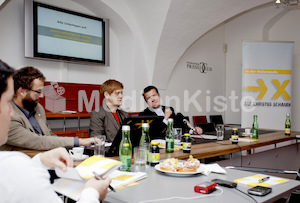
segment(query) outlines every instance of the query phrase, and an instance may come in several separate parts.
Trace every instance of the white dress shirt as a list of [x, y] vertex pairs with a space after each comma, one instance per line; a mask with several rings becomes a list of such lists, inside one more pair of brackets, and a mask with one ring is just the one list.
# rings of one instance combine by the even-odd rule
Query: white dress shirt
[[[55, 202], [63, 203], [62, 199], [56, 194], [50, 182], [50, 176], [46, 166], [41, 163], [39, 155], [37, 155], [32, 159], [28, 156], [20, 152], [10, 152], [4, 151], [0, 153], [0, 172], [1, 176], [0, 181], [0, 189], [1, 193], [0, 202], [7, 203], [25, 202], [36, 203], [57, 203]], [[93, 188], [86, 188], [81, 194], [81, 199], [77, 202], [81, 203], [85, 202], [86, 203], [99, 203], [99, 193]]]
[[[155, 109], [153, 107], [153, 111], [158, 115], [156, 116], [164, 116], [164, 113], [161, 106], [160, 107]], [[166, 119], [163, 119], [163, 121], [167, 126], [168, 122]]]

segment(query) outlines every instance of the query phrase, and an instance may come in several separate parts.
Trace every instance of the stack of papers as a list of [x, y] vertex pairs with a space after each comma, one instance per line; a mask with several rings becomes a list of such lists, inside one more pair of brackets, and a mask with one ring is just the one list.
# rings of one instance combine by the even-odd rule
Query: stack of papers
[[[262, 174], [259, 174], [255, 175], [247, 177], [234, 180], [234, 182], [238, 183], [239, 184], [245, 184], [245, 185], [253, 187], [258, 186], [270, 187], [276, 185], [283, 183], [288, 182], [288, 179], [280, 178], [281, 177], [270, 176]], [[259, 181], [266, 178], [266, 179], [268, 180], [261, 182]]]
[[200, 135], [192, 135], [190, 136], [196, 138], [209, 139], [217, 139], [217, 136], [213, 135], [208, 135], [202, 134]]
[[104, 177], [108, 176], [112, 179], [111, 186], [115, 189], [129, 184], [133, 182], [147, 177], [147, 174], [142, 172], [125, 172], [116, 170], [121, 164], [121, 162], [108, 158], [96, 156], [92, 156], [84, 161], [79, 165], [75, 168], [68, 167], [68, 169], [65, 173], [58, 168], [54, 168], [56, 173], [61, 178], [55, 181], [55, 183], [53, 184], [55, 191], [72, 199], [78, 201], [80, 197], [81, 191], [84, 189], [84, 185], [88, 179], [94, 177], [93, 171]]

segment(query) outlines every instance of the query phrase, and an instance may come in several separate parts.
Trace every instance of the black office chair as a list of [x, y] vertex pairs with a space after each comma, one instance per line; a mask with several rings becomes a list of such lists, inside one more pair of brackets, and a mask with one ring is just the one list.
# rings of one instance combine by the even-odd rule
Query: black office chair
[[203, 133], [214, 132], [216, 131], [215, 127], [213, 123], [199, 123], [201, 124], [197, 124], [195, 125], [201, 128], [202, 128], [203, 132]]
[[215, 124], [213, 125], [220, 124], [224, 124], [223, 120], [222, 115], [210, 115], [210, 122], [213, 123]]

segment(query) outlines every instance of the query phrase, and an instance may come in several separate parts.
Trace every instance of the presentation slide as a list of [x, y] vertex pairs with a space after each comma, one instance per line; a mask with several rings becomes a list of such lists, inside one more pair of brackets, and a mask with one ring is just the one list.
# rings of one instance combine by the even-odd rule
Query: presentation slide
[[103, 60], [103, 39], [102, 32], [103, 34], [102, 26], [103, 22], [99, 20], [96, 20], [76, 15], [54, 10], [38, 6], [37, 11], [38, 27], [37, 32], [38, 34], [37, 39], [38, 43], [37, 52], [40, 53], [57, 55], [87, 59], [94, 60]]

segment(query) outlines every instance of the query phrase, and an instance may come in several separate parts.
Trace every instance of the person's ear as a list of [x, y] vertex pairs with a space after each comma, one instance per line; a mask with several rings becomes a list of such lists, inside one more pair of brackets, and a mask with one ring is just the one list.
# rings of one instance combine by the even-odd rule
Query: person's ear
[[110, 96], [108, 92], [106, 90], [104, 93], [104, 97], [107, 98], [109, 96]]
[[26, 95], [27, 93], [27, 90], [21, 87], [16, 91], [16, 96], [20, 95], [23, 99]]

